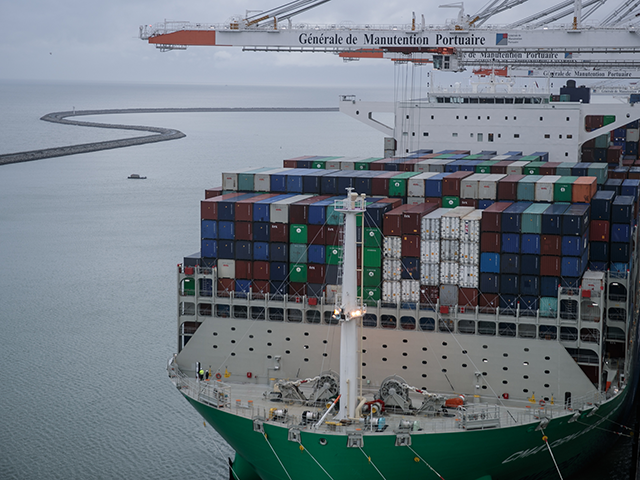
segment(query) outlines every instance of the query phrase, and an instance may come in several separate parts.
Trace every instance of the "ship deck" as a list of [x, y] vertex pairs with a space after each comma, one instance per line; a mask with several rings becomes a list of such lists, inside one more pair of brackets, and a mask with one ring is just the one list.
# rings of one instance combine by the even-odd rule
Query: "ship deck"
[[[199, 402], [229, 413], [261, 422], [273, 423], [300, 431], [311, 430], [328, 434], [347, 434], [351, 433], [396, 435], [403, 432], [440, 433], [502, 428], [530, 424], [539, 424], [557, 417], [595, 414], [600, 404], [613, 396], [613, 391], [609, 395], [596, 393], [587, 397], [573, 399], [572, 408], [566, 408], [562, 403], [546, 402], [519, 402], [511, 400], [497, 399], [495, 403], [479, 403], [479, 398], [467, 399], [463, 407], [453, 408], [441, 408], [420, 412], [421, 396], [414, 393], [410, 396], [414, 407], [411, 413], [406, 412], [394, 413], [387, 409], [383, 415], [372, 416], [344, 421], [337, 421], [332, 412], [322, 418], [331, 402], [320, 406], [293, 400], [272, 400], [270, 394], [274, 389], [269, 385], [253, 383], [228, 383], [214, 378], [202, 381], [186, 376], [173, 365], [169, 370], [172, 381], [183, 394]], [[362, 390], [367, 400], [373, 400], [375, 391]], [[299, 390], [310, 399], [312, 387], [303, 387]], [[452, 396], [448, 394], [439, 396], [443, 399]]]

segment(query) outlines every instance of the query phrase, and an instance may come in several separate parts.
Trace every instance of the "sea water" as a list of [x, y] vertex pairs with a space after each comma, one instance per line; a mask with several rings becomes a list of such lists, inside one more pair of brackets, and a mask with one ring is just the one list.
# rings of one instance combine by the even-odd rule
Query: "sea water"
[[[3, 361], [0, 370], [0, 479], [228, 479], [227, 458], [234, 453], [174, 389], [165, 372], [166, 360], [176, 349], [176, 265], [186, 255], [199, 251], [199, 205], [204, 189], [220, 185], [221, 171], [252, 166], [281, 166], [283, 159], [303, 155], [382, 156], [383, 135], [339, 113], [257, 113], [103, 115], [81, 119], [170, 127], [184, 131], [186, 139], [4, 166], [0, 167], [0, 351]], [[38, 121], [44, 113], [65, 110], [153, 107], [337, 106], [339, 94], [362, 93], [363, 98], [393, 100], [393, 93], [382, 89], [299, 88], [210, 86], [0, 83], [0, 154], [125, 137], [140, 133], [60, 125]], [[581, 478], [628, 480], [630, 442], [626, 442]], [[126, 179], [131, 172], [149, 177], [144, 181]]]

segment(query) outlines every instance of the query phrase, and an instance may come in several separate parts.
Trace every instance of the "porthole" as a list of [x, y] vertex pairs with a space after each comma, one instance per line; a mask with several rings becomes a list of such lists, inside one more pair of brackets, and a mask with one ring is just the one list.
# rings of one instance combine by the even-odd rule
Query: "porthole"
[[524, 348], [524, 350], [525, 352], [529, 352], [529, 348]]
[[219, 334], [217, 332], [213, 332], [213, 336], [217, 336]]
[[237, 353], [233, 352], [232, 351], [231, 356], [235, 356], [236, 354]]
[[466, 354], [465, 355], [468, 353], [467, 350], [462, 350], [462, 354]]
[[267, 359], [272, 359], [272, 356], [271, 355], [267, 355]]
[[427, 374], [422, 374], [422, 377], [425, 378], [427, 377]]
[[544, 386], [545, 388], [549, 388], [549, 384], [544, 384]]
[[503, 367], [503, 371], [508, 371], [508, 367], [504, 366], [506, 367]]
[[530, 378], [529, 377], [528, 375], [524, 375], [523, 378], [524, 379], [526, 380]]
[[217, 345], [213, 345], [213, 348], [216, 349], [219, 347]]
[[384, 344], [383, 343], [382, 348], [387, 348], [387, 346], [388, 345]]
[[402, 369], [405, 370], [407, 369], [407, 366], [402, 366]]
[[422, 351], [427, 351], [427, 347], [422, 347]]
[[231, 327], [231, 331], [235, 331], [236, 329], [236, 327]]
[[550, 359], [550, 357], [549, 356], [545, 356], [545, 360], [549, 361]]
[[304, 336], [309, 336], [309, 332], [304, 332]]
[[448, 358], [446, 357], [448, 356], [444, 355], [443, 354], [442, 359], [446, 360]]
[[482, 372], [482, 374], [483, 376], [487, 376], [487, 372]]
[[407, 352], [403, 352], [402, 355], [406, 357], [407, 355], [408, 357], [408, 353]]
[[508, 353], [503, 353], [503, 357], [508, 357]]
[[447, 369], [442, 369], [442, 371], [443, 373], [447, 373]]
[[327, 344], [328, 343], [327, 340], [323, 340], [323, 344]]
[[365, 349], [363, 349], [362, 352], [364, 354], [366, 354], [367, 350]]
[[365, 367], [366, 365], [365, 361], [364, 363], [363, 361], [362, 366]]
[[286, 354], [290, 354], [290, 351], [288, 350], [285, 351]]
[[550, 371], [549, 370], [545, 370], [544, 373], [546, 374], [550, 374]]
[[423, 365], [426, 365], [427, 363], [426, 359], [425, 361], [424, 359], [422, 362]]
[[488, 349], [488, 346], [487, 345], [483, 345], [483, 349]]
[[253, 335], [249, 335], [250, 340], [251, 339], [255, 337]]
[[488, 386], [484, 385], [483, 384], [482, 389], [486, 390], [488, 388], [486, 387]]
[[254, 348], [253, 347], [249, 347], [249, 351], [254, 351]]
[[444, 346], [447, 346], [448, 345], [447, 342], [442, 342], [443, 347]]
[[307, 362], [310, 360], [308, 358], [304, 358], [304, 361]]
[[407, 339], [403, 339], [403, 343], [408, 343], [408, 340]]
[[233, 344], [237, 343], [236, 342], [236, 341], [232, 339], [231, 342]]
[[304, 345], [303, 348], [305, 349], [309, 349], [309, 346], [308, 345]]
[[327, 353], [323, 353], [322, 355], [323, 357], [327, 357], [329, 355]]
[[523, 363], [524, 366], [528, 366], [529, 364], [529, 362], [525, 361]]
[[[272, 333], [272, 330], [267, 330], [268, 335], [269, 334]], [[231, 328], [234, 329], [235, 329], [235, 327]]]
[[484, 358], [482, 360], [483, 363], [488, 363], [488, 359]]
[[504, 380], [501, 382], [506, 385], [507, 383], [508, 385], [508, 381]]
[[286, 341], [290, 341], [290, 337], [286, 337], [285, 341], [286, 339]]
[[268, 341], [267, 346], [271, 347], [272, 345], [273, 344], [269, 342]]
[[388, 360], [386, 359], [388, 358], [384, 357], [383, 356], [382, 361], [386, 362]]
[[367, 338], [368, 337], [364, 336], [363, 335], [362, 340], [367, 340]]
[[324, 438], [320, 438], [319, 443], [319, 444], [323, 446], [326, 445], [327, 445], [327, 440]]
[[463, 362], [462, 366], [463, 368], [467, 368], [467, 364], [464, 364]]
[[523, 389], [523, 393], [528, 393], [528, 389]]

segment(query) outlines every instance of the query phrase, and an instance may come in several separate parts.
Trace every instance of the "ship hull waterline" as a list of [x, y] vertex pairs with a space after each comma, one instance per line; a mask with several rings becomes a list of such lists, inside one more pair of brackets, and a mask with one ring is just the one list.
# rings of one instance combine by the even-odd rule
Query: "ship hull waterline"
[[539, 423], [493, 429], [439, 433], [412, 432], [410, 446], [395, 446], [396, 434], [372, 434], [364, 436], [362, 448], [348, 448], [346, 434], [301, 430], [299, 443], [288, 440], [288, 426], [263, 422], [264, 434], [254, 430], [253, 420], [199, 402], [185, 395], [185, 397], [205, 420], [217, 431], [242, 459], [245, 467], [251, 466], [261, 480], [314, 479], [354, 480], [375, 478], [396, 479], [412, 478], [458, 480], [540, 480], [557, 474], [558, 468], [564, 477], [575, 473], [604, 452], [619, 437], [620, 429], [617, 422], [623, 414], [629, 392], [625, 389], [615, 397], [603, 403], [592, 416], [592, 408], [551, 419], [543, 430], [537, 429]]

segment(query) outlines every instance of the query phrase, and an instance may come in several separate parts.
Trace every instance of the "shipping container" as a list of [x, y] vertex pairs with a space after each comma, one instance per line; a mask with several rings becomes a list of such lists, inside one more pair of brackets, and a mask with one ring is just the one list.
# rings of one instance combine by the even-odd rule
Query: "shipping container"
[[514, 203], [509, 202], [497, 202], [484, 210], [483, 210], [481, 222], [481, 230], [484, 232], [501, 232], [502, 218], [503, 212]]

